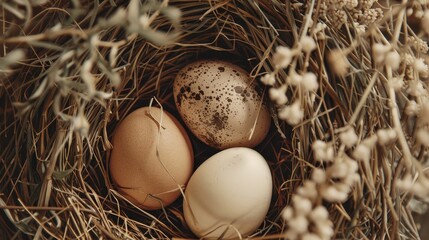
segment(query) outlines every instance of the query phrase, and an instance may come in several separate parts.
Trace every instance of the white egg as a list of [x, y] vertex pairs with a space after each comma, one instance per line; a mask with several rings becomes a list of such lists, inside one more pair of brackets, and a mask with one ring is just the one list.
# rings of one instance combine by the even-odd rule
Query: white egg
[[184, 67], [176, 76], [173, 89], [175, 102], [181, 116], [185, 123], [195, 136], [205, 143], [213, 147], [220, 149], [224, 149], [232, 147], [253, 147], [260, 143], [266, 136], [270, 127], [271, 118], [268, 109], [261, 96], [255, 88], [254, 81], [245, 70], [233, 64], [227, 62], [210, 60], [205, 60], [192, 63]]
[[262, 223], [268, 211], [270, 205], [272, 194], [272, 178], [270, 169], [265, 159], [257, 152], [249, 148], [237, 147], [224, 150], [214, 155], [205, 161], [194, 173], [189, 181], [185, 191], [184, 212], [185, 220], [190, 228], [198, 237], [209, 238], [217, 238], [221, 236], [224, 238], [236, 238], [238, 235], [234, 228], [243, 236], [247, 236], [256, 230]]

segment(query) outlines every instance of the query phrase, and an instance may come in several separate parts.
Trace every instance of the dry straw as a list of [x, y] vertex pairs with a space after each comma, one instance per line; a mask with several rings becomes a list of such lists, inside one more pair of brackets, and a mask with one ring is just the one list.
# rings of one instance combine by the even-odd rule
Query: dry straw
[[[252, 237], [258, 239], [419, 239], [418, 228], [413, 219], [410, 203], [423, 203], [429, 196], [429, 183], [426, 170], [429, 134], [426, 54], [429, 14], [423, 1], [397, 2], [365, 0], [293, 1], [197, 1], [189, 0], [161, 1], [15, 1], [0, 1], [0, 41], [2, 45], [0, 64], [0, 235], [6, 239], [98, 239], [193, 238], [192, 234], [185, 224], [180, 201], [160, 211], [148, 212], [135, 207], [114, 190], [109, 179], [107, 164], [112, 145], [109, 140], [116, 125], [131, 111], [147, 104], [155, 96], [170, 113], [177, 114], [172, 99], [172, 81], [181, 67], [194, 60], [206, 57], [229, 60], [246, 68], [272, 101], [273, 126], [267, 139], [257, 148], [268, 160], [274, 177], [275, 190], [270, 210], [264, 223]], [[197, 161], [202, 161], [215, 151], [194, 140]]]

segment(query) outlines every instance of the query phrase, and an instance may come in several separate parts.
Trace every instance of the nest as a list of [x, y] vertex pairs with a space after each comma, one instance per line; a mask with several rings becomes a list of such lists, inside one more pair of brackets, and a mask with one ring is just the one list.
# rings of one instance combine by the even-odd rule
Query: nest
[[[32, 6], [16, 5], [19, 12], [6, 12], [2, 17], [3, 45], [5, 49], [25, 49], [25, 58], [19, 58], [19, 62], [3, 73], [0, 88], [1, 115], [0, 152], [0, 233], [8, 239], [47, 238], [69, 239], [86, 238], [138, 239], [195, 238], [184, 222], [181, 200], [160, 211], [145, 211], [134, 206], [116, 191], [109, 178], [108, 163], [113, 130], [122, 119], [135, 109], [147, 105], [154, 97], [169, 112], [179, 118], [172, 96], [172, 83], [177, 72], [185, 65], [197, 59], [211, 58], [228, 60], [245, 68], [256, 82], [264, 73], [274, 71], [272, 57], [277, 46], [293, 46], [299, 39], [309, 7], [298, 7], [288, 1], [209, 1], [178, 0], [168, 3], [151, 3], [138, 8], [153, 17], [148, 31], [132, 31], [132, 19], [118, 13], [118, 7], [126, 8], [129, 2], [87, 1], [78, 5], [63, 1]], [[258, 239], [283, 238], [286, 226], [281, 216], [285, 206], [291, 204], [292, 195], [321, 163], [314, 160], [311, 145], [317, 139], [331, 140], [336, 138], [337, 130], [348, 125], [353, 117], [361, 135], [368, 136], [391, 123], [384, 98], [385, 89], [371, 82], [373, 68], [367, 42], [349, 52], [349, 62], [359, 71], [347, 77], [337, 77], [330, 71], [327, 53], [334, 49], [345, 48], [355, 43], [354, 35], [328, 22], [327, 39], [318, 41], [319, 49], [310, 55], [308, 69], [322, 76], [315, 105], [305, 104], [306, 120], [293, 127], [278, 119], [274, 105], [272, 109], [273, 123], [267, 138], [257, 148], [267, 159], [274, 177], [273, 200], [263, 225], [251, 237]], [[392, 190], [390, 183], [401, 175], [390, 167], [396, 160], [383, 149], [379, 149], [372, 155], [375, 160], [358, 166], [362, 181], [354, 185], [346, 202], [338, 203], [320, 202], [328, 209], [336, 238], [393, 238], [406, 237], [418, 239], [417, 229], [407, 205], [409, 199]], [[192, 138], [197, 165], [217, 151]], [[277, 78], [286, 82], [287, 71], [280, 71]], [[313, 20], [317, 20], [320, 4], [315, 4]], [[181, 11], [180, 23], [176, 22], [175, 8]], [[368, 84], [373, 87], [371, 92], [366, 92]], [[28, 13], [27, 17], [20, 18], [20, 13]], [[361, 100], [364, 95], [368, 98], [362, 105]], [[293, 92], [287, 92], [289, 97], [293, 97]], [[118, 16], [126, 19], [117, 21]], [[364, 109], [356, 113], [357, 108]]]

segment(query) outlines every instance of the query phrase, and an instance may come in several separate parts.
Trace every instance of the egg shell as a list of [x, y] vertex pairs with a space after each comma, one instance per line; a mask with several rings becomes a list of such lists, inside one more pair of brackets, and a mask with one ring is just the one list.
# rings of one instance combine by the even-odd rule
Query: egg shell
[[[113, 140], [113, 149], [111, 153], [110, 164], [110, 176], [116, 188], [122, 194], [133, 203], [144, 209], [150, 210], [159, 209], [170, 204], [178, 198], [181, 194], [179, 186], [183, 187], [189, 179], [193, 170], [193, 155], [192, 146], [185, 130], [178, 121], [171, 114], [156, 107], [145, 107], [136, 110], [127, 116], [115, 130]], [[156, 151], [158, 151], [159, 157], [158, 159]], [[161, 122], [162, 127], [158, 128]]]
[[[265, 137], [270, 127], [271, 119], [268, 109], [261, 96], [255, 88], [255, 85], [247, 72], [238, 66], [227, 62], [211, 60], [204, 60], [191, 63], [180, 70], [175, 79], [174, 84], [173, 91], [175, 102], [181, 116], [185, 123], [195, 136], [205, 143], [213, 147], [220, 149], [224, 149], [232, 147], [253, 147], [260, 143]], [[248, 138], [251, 136], [252, 129], [254, 129], [251, 139]]]
[[226, 238], [237, 238], [238, 236], [236, 232], [233, 228], [227, 229], [231, 225], [236, 228], [242, 236], [247, 236], [257, 229], [263, 221], [268, 211], [270, 205], [272, 194], [272, 176], [268, 165], [263, 157], [257, 152], [249, 148], [237, 147], [224, 150], [214, 155], [205, 161], [195, 172], [191, 177], [185, 191], [184, 212], [185, 220], [190, 228], [198, 237], [211, 238], [217, 238], [221, 236], [226, 229], [227, 231], [223, 237]]

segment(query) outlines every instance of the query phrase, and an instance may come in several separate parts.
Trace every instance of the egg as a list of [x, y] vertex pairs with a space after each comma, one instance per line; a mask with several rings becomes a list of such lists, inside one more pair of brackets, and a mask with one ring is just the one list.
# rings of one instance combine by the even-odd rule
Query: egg
[[185, 220], [192, 232], [200, 238], [237, 238], [237, 233], [234, 229], [238, 230], [240, 234], [244, 237], [254, 232], [263, 221], [268, 211], [270, 205], [272, 194], [272, 176], [268, 165], [264, 158], [257, 152], [249, 148], [236, 147], [224, 150], [214, 155], [208, 159], [200, 166], [191, 177], [185, 191], [185, 200], [183, 204]]
[[171, 114], [156, 107], [143, 107], [134, 111], [125, 118], [115, 130], [113, 138], [113, 147], [110, 160], [110, 176], [117, 190], [130, 201], [140, 207], [147, 210], [152, 210], [159, 209], [170, 204], [176, 200], [181, 194], [180, 188], [183, 188], [191, 176], [193, 169], [193, 152], [190, 140], [184, 128]]
[[260, 143], [265, 137], [269, 129], [271, 121], [270, 115], [268, 109], [261, 96], [255, 88], [254, 82], [246, 71], [238, 66], [227, 62], [211, 60], [202, 60], [190, 64], [181, 69], [177, 75], [174, 82], [173, 92], [176, 105], [181, 116], [187, 126], [198, 139], [211, 146], [220, 149], [224, 149], [232, 147], [253, 147]]

